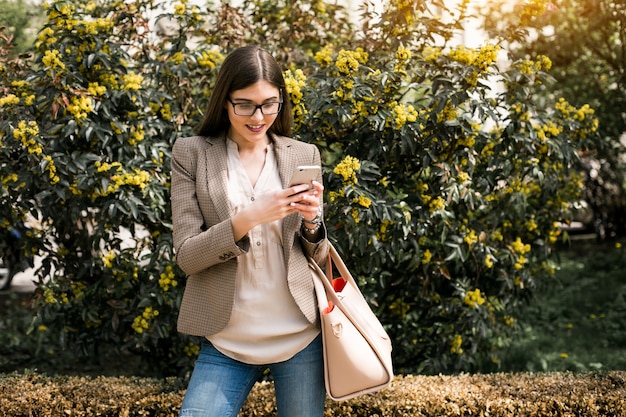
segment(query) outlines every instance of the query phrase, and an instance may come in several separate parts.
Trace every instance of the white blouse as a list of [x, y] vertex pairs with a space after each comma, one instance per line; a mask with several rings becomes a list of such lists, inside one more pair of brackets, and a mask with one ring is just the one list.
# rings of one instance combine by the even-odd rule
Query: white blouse
[[[307, 346], [319, 334], [319, 329], [306, 319], [295, 302], [288, 288], [286, 268], [282, 243], [282, 220], [255, 226], [249, 233], [251, 245], [249, 251], [237, 258], [238, 266], [234, 305], [230, 320], [226, 327], [218, 333], [207, 338], [220, 352], [234, 359], [249, 364], [268, 364], [287, 360]], [[253, 201], [256, 196], [277, 189], [283, 189], [272, 144], [268, 145], [265, 164], [254, 188], [251, 184], [239, 156], [237, 144], [228, 138], [228, 191], [232, 215]]]

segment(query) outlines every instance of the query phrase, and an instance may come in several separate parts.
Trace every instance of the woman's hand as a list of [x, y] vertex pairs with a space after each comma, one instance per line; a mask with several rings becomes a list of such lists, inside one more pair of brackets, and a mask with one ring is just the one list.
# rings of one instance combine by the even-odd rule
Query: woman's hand
[[317, 216], [320, 211], [320, 201], [319, 196], [323, 191], [323, 185], [317, 181], [313, 181], [312, 184], [313, 188], [304, 191], [290, 197], [290, 199], [296, 199], [289, 204], [294, 208], [294, 210], [300, 213], [305, 220], [311, 221]]
[[323, 184], [313, 180], [311, 189], [308, 184], [300, 184], [284, 189], [260, 195], [250, 204], [234, 215], [231, 219], [235, 241], [237, 241], [244, 237], [251, 229], [257, 225], [282, 219], [293, 212], [299, 212], [306, 220], [311, 220], [315, 218], [319, 212], [320, 201], [319, 196], [323, 191]]

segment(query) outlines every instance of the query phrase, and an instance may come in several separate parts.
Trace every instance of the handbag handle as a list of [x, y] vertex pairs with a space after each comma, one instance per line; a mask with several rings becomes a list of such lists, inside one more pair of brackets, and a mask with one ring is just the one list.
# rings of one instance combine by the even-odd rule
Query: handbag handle
[[350, 285], [358, 290], [358, 286], [341, 257], [334, 246], [329, 241], [329, 248], [328, 259], [326, 265], [326, 272], [325, 274], [313, 259], [309, 260], [310, 267], [318, 273], [312, 273], [315, 290], [318, 296], [318, 303], [321, 311], [331, 311], [333, 307], [333, 303], [326, 294], [336, 294], [333, 284], [333, 262], [342, 279], [346, 280], [346, 285]]

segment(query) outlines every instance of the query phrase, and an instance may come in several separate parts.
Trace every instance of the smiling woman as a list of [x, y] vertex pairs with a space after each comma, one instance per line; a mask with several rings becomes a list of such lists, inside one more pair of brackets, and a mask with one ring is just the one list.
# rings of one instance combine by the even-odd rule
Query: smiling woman
[[181, 416], [213, 416], [236, 415], [257, 379], [269, 368], [274, 379], [279, 414], [306, 417], [321, 417], [324, 411], [325, 393], [319, 322], [308, 259], [323, 262], [329, 250], [321, 214], [323, 188], [320, 170], [311, 184], [290, 184], [289, 180], [298, 166], [322, 164], [318, 147], [289, 138], [292, 122], [291, 109], [281, 69], [269, 53], [255, 45], [235, 50], [226, 58], [220, 71], [198, 136], [181, 138], [175, 142], [172, 153], [171, 193], [174, 247], [178, 264], [188, 276], [178, 322], [178, 330], [204, 339], [180, 412]]

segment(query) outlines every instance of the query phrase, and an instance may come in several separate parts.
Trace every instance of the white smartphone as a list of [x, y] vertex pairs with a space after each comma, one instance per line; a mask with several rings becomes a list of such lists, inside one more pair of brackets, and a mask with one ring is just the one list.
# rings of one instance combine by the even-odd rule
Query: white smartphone
[[321, 170], [321, 166], [298, 166], [294, 172], [290, 180], [289, 185], [290, 187], [295, 185], [302, 184], [311, 184], [312, 181], [317, 179]]

